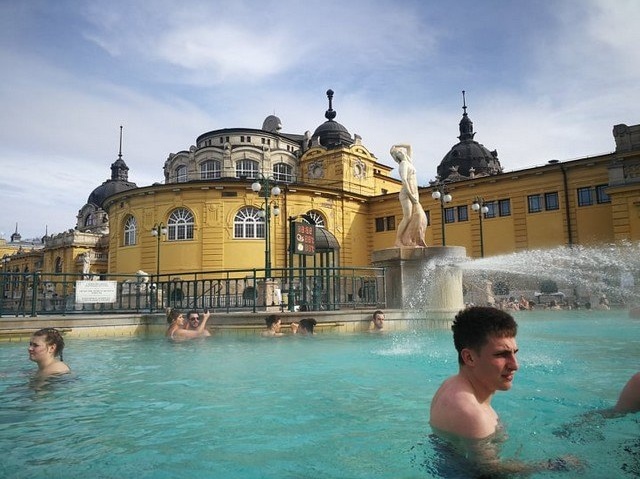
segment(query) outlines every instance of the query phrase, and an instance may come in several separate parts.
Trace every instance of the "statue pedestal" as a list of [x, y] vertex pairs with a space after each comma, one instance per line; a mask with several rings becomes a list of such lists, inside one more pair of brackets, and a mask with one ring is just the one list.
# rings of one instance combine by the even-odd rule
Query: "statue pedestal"
[[429, 317], [440, 316], [447, 318], [451, 318], [460, 310], [464, 308], [462, 285], [462, 271], [454, 263], [466, 257], [466, 248], [459, 246], [446, 246], [444, 247], [398, 247], [375, 251], [372, 255], [372, 262], [375, 267], [385, 267], [385, 277], [387, 300], [387, 307], [394, 309], [408, 309], [423, 310], [428, 312]]
[[275, 307], [279, 308], [282, 301], [281, 291], [277, 281], [270, 279], [257, 282], [257, 306], [269, 308], [270, 307]]

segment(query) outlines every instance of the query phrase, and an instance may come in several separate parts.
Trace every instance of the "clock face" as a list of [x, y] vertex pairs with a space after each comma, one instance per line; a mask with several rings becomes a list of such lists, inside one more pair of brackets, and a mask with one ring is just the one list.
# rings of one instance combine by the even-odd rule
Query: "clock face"
[[303, 251], [304, 247], [304, 245], [300, 243], [297, 246], [298, 251]]

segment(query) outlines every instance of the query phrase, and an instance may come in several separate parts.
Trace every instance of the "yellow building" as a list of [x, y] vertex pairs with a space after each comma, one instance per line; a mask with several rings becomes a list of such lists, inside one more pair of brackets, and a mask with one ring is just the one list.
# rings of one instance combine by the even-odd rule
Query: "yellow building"
[[[164, 164], [165, 183], [139, 187], [128, 181], [128, 168], [120, 156], [111, 166], [111, 178], [94, 190], [79, 213], [75, 230], [45, 237], [41, 259], [32, 266], [46, 272], [81, 273], [86, 266], [84, 253], [89, 253], [90, 274], [174, 273], [251, 268], [261, 269], [268, 265], [275, 270], [274, 277], [288, 267], [289, 221], [303, 217], [319, 227], [316, 235], [320, 251], [315, 264], [357, 267], [370, 266], [372, 251], [392, 247], [402, 213], [398, 199], [401, 183], [391, 176], [392, 168], [376, 159], [359, 138], [338, 122], [332, 106], [333, 92], [328, 90], [329, 105], [324, 122], [312, 133], [284, 134], [278, 117], [268, 116], [261, 129], [231, 128], [210, 131], [199, 136], [192, 147], [169, 155]], [[420, 201], [428, 215], [427, 245], [463, 245], [471, 258], [566, 245], [587, 245], [640, 240], [640, 126], [614, 126], [615, 151], [608, 154], [563, 162], [552, 160], [543, 166], [504, 173], [496, 154], [474, 140], [473, 125], [464, 106], [459, 141], [439, 164], [437, 181], [420, 189]], [[436, 189], [452, 197], [448, 203], [431, 198]], [[261, 184], [258, 193], [251, 188], [256, 180]]]

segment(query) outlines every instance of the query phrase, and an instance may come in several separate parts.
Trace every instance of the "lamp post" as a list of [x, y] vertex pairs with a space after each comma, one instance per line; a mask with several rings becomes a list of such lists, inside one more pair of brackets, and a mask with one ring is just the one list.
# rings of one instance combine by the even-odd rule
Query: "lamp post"
[[441, 226], [442, 242], [442, 246], [446, 246], [445, 233], [445, 203], [448, 203], [452, 201], [452, 195], [447, 192], [445, 184], [438, 179], [432, 183], [434, 190], [432, 193], [432, 198], [440, 202], [441, 214]]
[[483, 229], [483, 216], [490, 210], [485, 204], [483, 197], [475, 197], [474, 201], [471, 207], [473, 211], [477, 211], [479, 215], [480, 237], [480, 245], [481, 257], [484, 257], [484, 252]]
[[162, 222], [154, 224], [151, 233], [157, 239], [156, 264], [156, 270], [157, 282], [159, 282], [160, 260], [160, 244], [162, 236], [166, 236], [168, 232], [167, 227]]
[[272, 178], [261, 176], [252, 183], [251, 189], [260, 196], [266, 198], [263, 207], [259, 212], [259, 217], [264, 218], [265, 224], [265, 279], [271, 278], [271, 252], [270, 229], [270, 217], [272, 212], [274, 216], [278, 216], [280, 212], [277, 202], [269, 200], [272, 197], [276, 197], [280, 195], [281, 191]]

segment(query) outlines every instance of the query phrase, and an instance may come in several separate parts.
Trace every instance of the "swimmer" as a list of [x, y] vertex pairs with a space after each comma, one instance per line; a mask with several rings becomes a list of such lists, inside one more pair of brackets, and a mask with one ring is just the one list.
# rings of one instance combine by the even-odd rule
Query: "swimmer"
[[640, 411], [640, 371], [630, 378], [620, 393], [618, 401], [614, 407], [614, 411], [621, 413], [628, 413]]
[[278, 316], [274, 315], [268, 315], [265, 319], [267, 329], [261, 333], [261, 336], [270, 337], [282, 336], [285, 334], [280, 331], [281, 327], [281, 320]]
[[194, 339], [196, 338], [210, 336], [209, 332], [205, 327], [210, 315], [209, 311], [205, 311], [203, 317], [196, 330], [185, 329], [185, 322], [184, 315], [179, 310], [171, 309], [167, 316], [167, 320], [170, 324], [166, 332], [166, 337], [173, 340], [183, 340]]
[[491, 477], [495, 475], [519, 473], [531, 473], [544, 470], [570, 470], [579, 464], [572, 456], [535, 463], [525, 463], [521, 461], [499, 459], [495, 443], [505, 438], [498, 415], [491, 405], [491, 401], [496, 391], [510, 391], [519, 366], [517, 358], [518, 348], [516, 340], [517, 324], [511, 315], [498, 309], [489, 307], [471, 307], [457, 313], [452, 326], [454, 343], [458, 354], [459, 372], [444, 381], [433, 397], [430, 410], [430, 424], [435, 435], [442, 441], [451, 445], [451, 451], [459, 452], [458, 457], [472, 463], [477, 473]]
[[303, 335], [314, 335], [314, 328], [318, 322], [313, 318], [304, 318], [299, 321], [296, 333], [294, 334]]
[[384, 329], [385, 316], [382, 310], [378, 310], [373, 313], [372, 318], [370, 332], [382, 332]]
[[44, 378], [49, 376], [66, 374], [70, 372], [70, 368], [63, 361], [63, 357], [64, 341], [59, 331], [53, 328], [45, 328], [35, 332], [30, 339], [28, 350], [30, 360], [34, 362], [38, 365], [38, 369], [37, 378]]
[[[187, 320], [184, 325], [184, 329], [189, 330], [197, 330], [200, 324], [204, 317], [204, 314], [199, 314], [197, 310], [194, 309], [189, 311], [187, 315]], [[211, 335], [209, 331], [205, 329], [202, 335], [205, 336], [209, 336]]]

